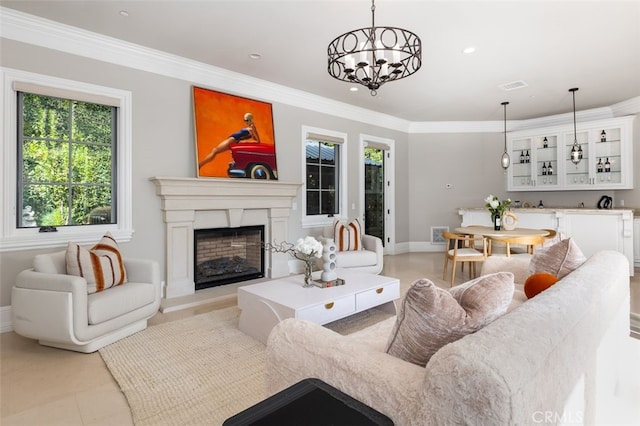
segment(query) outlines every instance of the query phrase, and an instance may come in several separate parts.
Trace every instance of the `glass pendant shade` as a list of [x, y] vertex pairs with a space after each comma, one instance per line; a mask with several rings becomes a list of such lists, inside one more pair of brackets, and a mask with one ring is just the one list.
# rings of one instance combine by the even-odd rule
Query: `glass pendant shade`
[[577, 165], [581, 160], [581, 155], [579, 147], [576, 140], [573, 145], [570, 154], [570, 155], [572, 163]]
[[507, 170], [510, 165], [510, 158], [509, 154], [505, 151], [502, 156], [501, 159], [501, 164], [503, 168], [503, 169]]
[[574, 140], [572, 148], [570, 154], [570, 159], [573, 164], [578, 165], [582, 158], [582, 149], [580, 145], [579, 145], [577, 141], [576, 120], [575, 94], [575, 92], [580, 89], [573, 88], [568, 90], [573, 93], [573, 113], [574, 135]]
[[506, 105], [510, 104], [508, 103], [510, 102], [502, 102], [501, 105], [503, 105], [504, 109], [504, 151], [501, 157], [501, 165], [505, 172], [507, 172], [506, 171], [510, 165], [510, 157], [507, 151], [507, 143], [506, 120]]

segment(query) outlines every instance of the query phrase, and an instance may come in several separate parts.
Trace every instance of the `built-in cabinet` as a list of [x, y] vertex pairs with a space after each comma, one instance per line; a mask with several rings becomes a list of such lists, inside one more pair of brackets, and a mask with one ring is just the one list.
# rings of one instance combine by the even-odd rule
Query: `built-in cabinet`
[[[512, 163], [508, 170], [508, 191], [594, 190], [599, 189], [633, 189], [633, 141], [632, 137], [634, 116], [618, 118], [580, 123], [576, 127], [575, 139], [573, 125], [558, 126], [513, 132], [508, 135], [508, 150]], [[577, 164], [573, 164], [569, 155], [576, 139], [582, 153], [582, 160]]]
[[[588, 257], [602, 250], [612, 250], [619, 251], [627, 257], [630, 267], [630, 274], [634, 276], [634, 243], [638, 252], [638, 241], [634, 239], [634, 233], [638, 236], [638, 225], [634, 223], [633, 211], [628, 209], [576, 209], [548, 208], [534, 209], [517, 208], [511, 210], [518, 218], [518, 228], [554, 229], [564, 238], [572, 237], [584, 254]], [[459, 209], [459, 213], [462, 217], [461, 226], [477, 225], [492, 226], [491, 217], [487, 209], [479, 208]]]

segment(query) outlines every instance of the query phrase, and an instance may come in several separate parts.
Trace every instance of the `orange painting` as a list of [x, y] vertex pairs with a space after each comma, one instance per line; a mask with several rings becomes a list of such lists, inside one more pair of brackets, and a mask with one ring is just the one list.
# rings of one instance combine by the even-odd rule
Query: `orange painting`
[[195, 134], [197, 160], [196, 165], [198, 177], [221, 177], [267, 179], [277, 179], [277, 170], [275, 158], [275, 144], [272, 111], [271, 104], [201, 88], [193, 87]]

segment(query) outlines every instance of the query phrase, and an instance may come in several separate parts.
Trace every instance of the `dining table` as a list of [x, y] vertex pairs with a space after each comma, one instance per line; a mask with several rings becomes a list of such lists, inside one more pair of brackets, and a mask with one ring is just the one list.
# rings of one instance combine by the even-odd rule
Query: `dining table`
[[490, 226], [464, 226], [455, 228], [454, 232], [466, 235], [481, 235], [489, 240], [488, 249], [488, 255], [491, 255], [492, 247], [492, 242], [503, 242], [512, 238], [523, 237], [546, 237], [550, 235], [550, 231], [545, 229], [523, 228], [518, 228], [511, 230], [501, 229], [497, 230]]

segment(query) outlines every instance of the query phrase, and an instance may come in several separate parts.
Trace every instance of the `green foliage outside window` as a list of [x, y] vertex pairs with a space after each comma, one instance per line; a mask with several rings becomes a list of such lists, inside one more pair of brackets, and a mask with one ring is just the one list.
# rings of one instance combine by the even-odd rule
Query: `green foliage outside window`
[[19, 149], [21, 154], [18, 169], [20, 205], [24, 212], [30, 212], [28, 219], [18, 216], [18, 227], [39, 226], [55, 226], [115, 223], [115, 128], [116, 107], [19, 92]]

